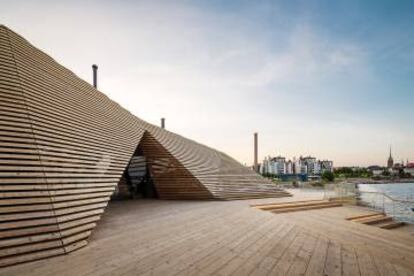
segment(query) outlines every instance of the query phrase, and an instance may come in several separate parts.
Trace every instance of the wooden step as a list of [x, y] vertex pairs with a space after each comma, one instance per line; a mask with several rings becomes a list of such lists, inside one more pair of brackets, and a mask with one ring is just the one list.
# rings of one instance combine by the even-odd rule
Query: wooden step
[[298, 201], [280, 202], [269, 203], [259, 204], [254, 204], [249, 206], [252, 207], [258, 207], [269, 206], [276, 205], [291, 204], [303, 203], [310, 202], [308, 203], [315, 202], [327, 202], [327, 200], [307, 200], [303, 201]]
[[363, 218], [371, 217], [372, 216], [376, 216], [384, 213], [372, 213], [370, 214], [356, 216], [348, 217], [347, 216], [346, 220], [354, 220], [352, 221], [357, 220]]
[[369, 220], [366, 220], [360, 223], [371, 225], [374, 225], [379, 223], [392, 221], [393, 220], [392, 217], [384, 216], [383, 217], [373, 218]]
[[316, 205], [331, 204], [335, 204], [340, 202], [332, 202], [326, 201], [322, 201], [320, 202], [303, 203], [295, 204], [291, 204], [275, 205], [262, 207], [259, 209], [265, 209], [263, 210], [270, 209], [270, 210], [277, 209], [288, 208], [295, 207], [312, 206]]
[[391, 229], [400, 227], [405, 225], [405, 223], [403, 222], [395, 222], [392, 217], [389, 217], [383, 213], [373, 213], [371, 214], [363, 215], [345, 218], [348, 220], [359, 223], [375, 226], [384, 229]]
[[376, 225], [374, 226], [377, 226], [383, 229], [392, 229], [404, 226], [405, 224], [406, 223], [402, 222], [390, 221], [392, 222], [387, 222], [382, 224]]
[[356, 219], [355, 219], [351, 221], [356, 222], [363, 223], [365, 221], [367, 221], [380, 218], [386, 217], [386, 215], [384, 214], [379, 214], [375, 215], [367, 217]]
[[325, 201], [314, 201], [310, 202], [304, 202], [300, 203], [296, 202], [285, 203], [269, 205], [266, 206], [256, 207], [257, 209], [266, 210], [271, 210], [287, 208], [296, 207], [310, 206], [324, 204], [330, 204], [333, 202]]
[[292, 195], [284, 193], [271, 194], [267, 193], [266, 194], [248, 195], [244, 195], [240, 196], [234, 195], [227, 196], [226, 198], [220, 198], [218, 199], [227, 201], [226, 200], [230, 201], [235, 200], [244, 200], [255, 199], [272, 198], [276, 198], [291, 197]]
[[283, 209], [269, 210], [273, 213], [281, 213], [290, 212], [301, 211], [318, 209], [335, 207], [339, 207], [343, 205], [340, 203], [329, 203], [327, 204], [323, 204], [297, 207], [281, 208]]

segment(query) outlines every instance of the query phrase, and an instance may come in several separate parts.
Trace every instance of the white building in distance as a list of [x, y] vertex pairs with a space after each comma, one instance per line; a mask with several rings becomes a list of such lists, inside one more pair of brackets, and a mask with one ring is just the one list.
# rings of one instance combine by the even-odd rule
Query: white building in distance
[[314, 157], [310, 156], [302, 157], [302, 156], [298, 159], [294, 158], [291, 160], [286, 160], [286, 158], [281, 156], [274, 157], [268, 156], [263, 161], [260, 167], [260, 174], [283, 175], [315, 175], [321, 175], [323, 172], [328, 171], [333, 172], [333, 161], [327, 160], [318, 160]]

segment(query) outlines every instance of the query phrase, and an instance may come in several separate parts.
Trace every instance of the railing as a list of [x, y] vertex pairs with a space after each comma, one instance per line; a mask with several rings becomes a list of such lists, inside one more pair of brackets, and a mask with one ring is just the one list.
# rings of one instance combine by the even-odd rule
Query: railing
[[326, 184], [324, 187], [324, 199], [333, 199], [333, 198], [337, 199], [346, 198], [356, 198], [357, 194], [357, 189], [355, 184], [347, 183], [336, 183], [334, 184]]
[[381, 192], [357, 191], [357, 202], [361, 205], [365, 205], [380, 211], [394, 218], [399, 221], [414, 223], [414, 213], [412, 209], [414, 206], [414, 200], [406, 199], [398, 199], [391, 196], [385, 193]]
[[347, 183], [337, 183], [335, 184], [330, 184], [325, 186], [324, 193], [324, 199], [346, 199], [351, 204], [366, 206], [384, 213], [392, 217], [396, 220], [410, 223], [414, 223], [414, 212], [412, 208], [414, 208], [414, 200], [412, 195], [406, 199], [395, 198], [382, 192], [378, 192], [360, 191], [355, 184]]

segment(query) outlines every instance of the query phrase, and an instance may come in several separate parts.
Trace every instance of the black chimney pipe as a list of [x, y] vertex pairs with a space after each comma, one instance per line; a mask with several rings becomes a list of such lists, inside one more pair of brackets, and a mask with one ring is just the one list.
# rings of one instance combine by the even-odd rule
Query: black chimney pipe
[[258, 133], [254, 133], [254, 166], [253, 164], [254, 171], [258, 172]]
[[161, 128], [164, 129], [165, 129], [165, 118], [161, 118]]
[[96, 89], [97, 87], [97, 74], [98, 66], [95, 64], [92, 65], [93, 73], [93, 85]]

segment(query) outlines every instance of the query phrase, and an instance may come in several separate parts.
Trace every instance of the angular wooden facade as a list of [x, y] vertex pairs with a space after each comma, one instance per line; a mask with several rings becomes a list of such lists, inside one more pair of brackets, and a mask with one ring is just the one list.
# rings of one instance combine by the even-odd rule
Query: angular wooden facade
[[286, 192], [277, 189], [270, 183], [225, 154], [150, 124], [136, 117], [90, 85], [62, 66], [14, 32], [4, 26], [0, 27], [0, 266], [4, 266], [67, 253], [86, 245], [88, 237], [98, 221], [138, 146], [145, 155], [158, 195], [162, 199], [225, 199], [288, 196]]

